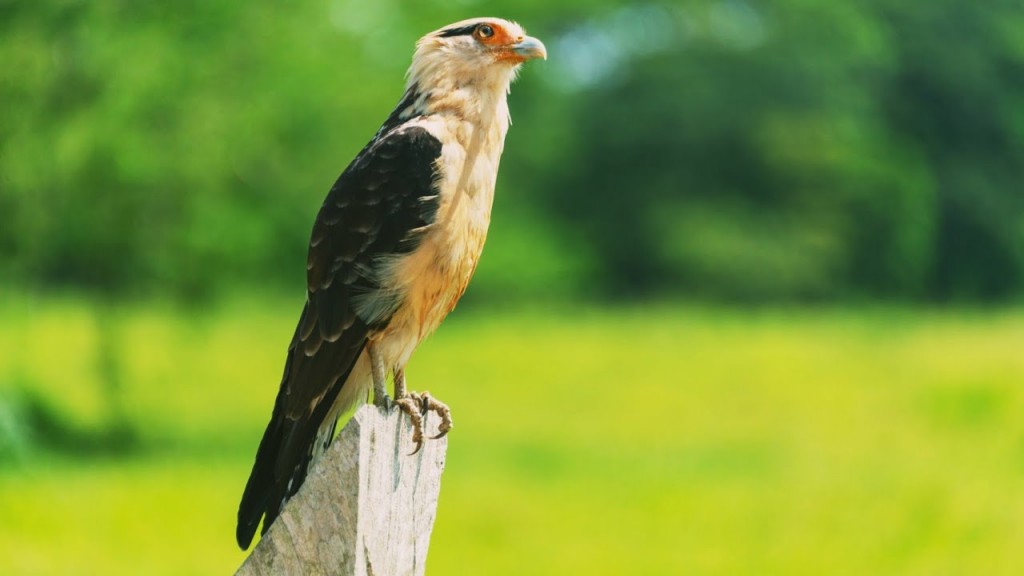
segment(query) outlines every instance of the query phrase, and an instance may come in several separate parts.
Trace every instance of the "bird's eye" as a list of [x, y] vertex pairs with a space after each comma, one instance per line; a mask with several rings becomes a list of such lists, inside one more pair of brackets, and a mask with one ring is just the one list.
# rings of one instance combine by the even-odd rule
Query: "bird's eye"
[[491, 26], [486, 24], [481, 24], [477, 29], [477, 34], [480, 38], [485, 39], [491, 38], [494, 34], [494, 30]]

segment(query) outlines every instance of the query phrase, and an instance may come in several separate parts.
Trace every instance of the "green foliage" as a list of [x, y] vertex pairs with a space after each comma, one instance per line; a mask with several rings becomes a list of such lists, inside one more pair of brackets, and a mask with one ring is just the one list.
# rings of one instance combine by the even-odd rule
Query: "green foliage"
[[[1024, 150], [1023, 14], [1010, 3], [943, 0], [926, 3], [698, 0], [682, 3], [604, 2], [514, 3], [493, 6], [548, 41], [552, 60], [528, 66], [511, 100], [516, 123], [508, 139], [491, 244], [479, 275], [480, 294], [499, 299], [670, 294], [752, 301], [871, 298], [994, 300], [1018, 296], [1024, 286]], [[257, 5], [238, 1], [162, 3], [6, 0], [0, 11], [0, 273], [3, 284], [85, 289], [100, 294], [159, 294], [194, 300], [247, 287], [299, 290], [310, 223], [327, 188], [396, 102], [414, 39], [424, 32], [468, 15], [464, 7], [438, 2], [368, 4], [345, 0]]]
[[[454, 419], [441, 502], [428, 560], [430, 573], [520, 575], [527, 561], [530, 574], [1018, 574], [1024, 566], [1015, 541], [1024, 527], [1021, 490], [1024, 382], [1024, 313], [763, 310], [759, 312], [667, 307], [611, 312], [563, 311], [458, 315], [416, 353], [408, 370], [412, 387], [429, 390], [453, 406]], [[0, 307], [0, 349], [19, 352], [0, 355], [0, 458], [8, 385], [27, 382], [49, 409], [86, 430], [101, 430], [111, 414], [103, 400], [104, 338], [111, 339], [125, 381], [120, 391], [125, 417], [146, 441], [115, 458], [67, 457], [34, 443], [23, 449], [15, 468], [0, 459], [0, 574], [225, 574], [244, 559], [232, 541], [235, 508], [272, 402], [297, 302], [238, 300], [190, 316], [179, 309], [141, 306], [118, 310], [118, 328], [106, 337], [100, 321], [111, 309], [76, 301], [30, 300]]]
[[[623, 294], [684, 287], [699, 293], [746, 299], [872, 297], [991, 299], [1019, 293], [1024, 265], [1021, 227], [1024, 199], [1017, 184], [1024, 175], [1024, 135], [1017, 111], [1024, 105], [1024, 86], [1010, 69], [1024, 64], [1024, 52], [1006, 19], [1024, 24], [1021, 13], [999, 13], [987, 5], [953, 2], [894, 8], [882, 3], [843, 4], [778, 2], [764, 6], [732, 1], [675, 9], [663, 6], [652, 15], [621, 12], [640, 23], [636, 31], [619, 19], [600, 21], [582, 37], [582, 50], [593, 49], [609, 34], [622, 62], [606, 69], [588, 90], [577, 90], [570, 123], [580, 131], [573, 161], [555, 165], [551, 188], [561, 192], [544, 196], [562, 218], [577, 220], [601, 257], [603, 284]], [[621, 55], [651, 31], [651, 17], [666, 21], [666, 44], [652, 55]], [[617, 25], [628, 40], [613, 40]], [[583, 205], [594, 217], [581, 218]]]

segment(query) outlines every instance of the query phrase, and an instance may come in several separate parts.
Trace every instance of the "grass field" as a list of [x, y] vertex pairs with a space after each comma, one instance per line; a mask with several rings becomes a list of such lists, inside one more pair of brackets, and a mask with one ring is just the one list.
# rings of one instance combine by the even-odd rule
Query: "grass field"
[[[430, 390], [453, 407], [456, 420], [427, 571], [432, 574], [547, 575], [580, 574], [1021, 574], [1024, 570], [1024, 319], [1022, 311], [790, 310], [746, 311], [661, 306], [618, 311], [463, 313], [454, 318], [413, 357], [411, 387]], [[245, 558], [232, 542], [235, 507], [272, 402], [298, 303], [251, 299], [209, 312], [157, 306], [97, 310], [76, 300], [8, 298], [0, 311], [0, 574], [228, 574]], [[117, 418], [139, 434], [122, 450], [104, 451], [102, 429]], [[29, 405], [60, 416], [47, 435], [32, 428]]]

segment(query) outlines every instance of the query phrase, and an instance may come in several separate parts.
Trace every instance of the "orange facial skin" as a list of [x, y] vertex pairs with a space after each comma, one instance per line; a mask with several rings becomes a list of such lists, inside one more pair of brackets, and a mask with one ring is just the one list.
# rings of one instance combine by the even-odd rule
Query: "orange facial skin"
[[477, 41], [493, 50], [497, 61], [519, 64], [526, 61], [528, 59], [514, 51], [514, 46], [524, 40], [524, 35], [519, 35], [513, 36], [506, 28], [496, 23], [489, 23], [488, 25], [493, 32], [489, 37], [485, 33], [487, 29], [482, 27], [478, 28], [473, 34]]

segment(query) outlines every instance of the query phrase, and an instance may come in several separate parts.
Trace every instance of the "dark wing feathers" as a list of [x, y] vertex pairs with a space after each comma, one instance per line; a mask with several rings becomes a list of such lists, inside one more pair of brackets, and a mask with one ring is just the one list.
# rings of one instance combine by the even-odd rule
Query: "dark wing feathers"
[[[314, 454], [317, 434], [373, 330], [383, 328], [398, 304], [396, 293], [381, 285], [375, 272], [385, 258], [414, 250], [424, 229], [433, 222], [439, 205], [435, 183], [435, 164], [441, 153], [441, 143], [422, 127], [396, 128], [373, 140], [340, 176], [322, 205], [312, 231], [307, 264], [307, 300], [288, 351], [283, 377], [272, 415], [257, 452], [256, 459], [239, 507], [236, 537], [243, 550], [248, 547], [263, 516], [264, 533], [277, 516], [284, 502], [300, 488]], [[386, 300], [373, 308], [391, 311], [386, 316], [360, 317], [360, 300]]]

